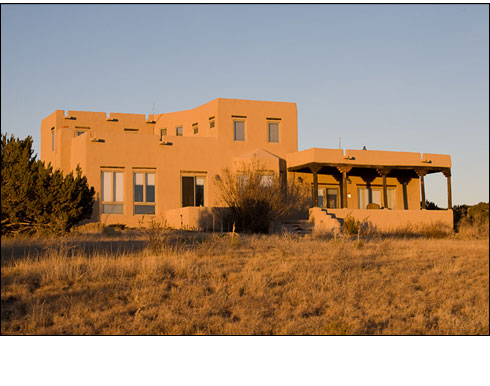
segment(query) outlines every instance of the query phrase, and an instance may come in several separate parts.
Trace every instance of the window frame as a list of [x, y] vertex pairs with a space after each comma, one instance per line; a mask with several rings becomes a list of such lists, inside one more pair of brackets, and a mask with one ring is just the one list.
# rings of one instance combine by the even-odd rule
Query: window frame
[[[178, 125], [177, 127], [176, 125], [175, 132], [175, 136], [184, 136], [184, 126], [182, 125]], [[179, 128], [182, 129], [182, 133], [180, 135], [179, 132]]]
[[[132, 169], [133, 176], [132, 181], [132, 197], [133, 211], [133, 215], [156, 215], [156, 210], [157, 192], [156, 188], [157, 184], [157, 174], [155, 169]], [[136, 201], [135, 193], [136, 181], [136, 174], [143, 174], [143, 182], [142, 201]], [[149, 186], [147, 183], [147, 174], [154, 174], [154, 202], [147, 201], [147, 187]], [[154, 207], [154, 213], [136, 213], [136, 206]]]
[[[245, 142], [246, 140], [246, 119], [238, 119], [234, 118], [233, 121], [233, 138], [234, 142]], [[236, 123], [238, 122], [242, 122], [243, 124], [243, 139], [237, 139], [236, 130]]]
[[160, 141], [164, 140], [163, 139], [163, 137], [168, 136], [168, 129], [166, 128], [160, 128]]
[[[369, 187], [365, 185], [357, 186], [358, 190], [357, 189], [358, 199], [358, 209], [365, 209], [367, 207], [361, 208], [361, 190], [366, 190], [368, 193], [368, 202], [369, 200], [369, 189], [371, 192], [376, 191], [380, 193], [380, 204], [379, 202], [380, 207], [384, 207], [383, 198], [383, 187], [376, 185]], [[395, 203], [396, 199], [395, 196], [396, 190], [396, 186], [387, 186], [388, 204], [388, 209], [395, 210]], [[367, 202], [366, 206], [370, 203]], [[390, 200], [392, 205], [390, 206]], [[372, 198], [372, 192], [371, 195]]]
[[203, 203], [202, 208], [206, 205], [208, 199], [207, 194], [207, 174], [198, 172], [194, 173], [190, 172], [180, 173], [180, 203], [181, 207], [184, 207], [183, 196], [183, 177], [191, 177], [194, 179], [193, 186], [193, 205], [187, 207], [201, 207], [196, 205], [196, 193], [197, 179], [200, 178], [204, 179], [203, 190]]
[[[275, 121], [268, 120], [267, 123], [267, 127], [268, 143], [280, 143], [280, 121]], [[276, 124], [277, 126], [277, 141], [271, 141], [271, 130], [270, 125], [272, 124]]]
[[51, 130], [51, 143], [52, 141], [51, 151], [54, 152], [55, 150], [55, 127], [52, 127]]
[[[114, 214], [125, 215], [125, 205], [124, 198], [125, 194], [124, 179], [125, 171], [123, 167], [119, 168], [100, 168], [101, 178], [100, 201], [100, 213], [104, 215]], [[110, 201], [104, 201], [104, 173], [110, 173], [111, 199]], [[122, 200], [117, 202], [117, 189], [114, 188], [117, 187], [116, 174], [118, 173], [122, 175], [122, 181], [121, 188]], [[104, 205], [108, 205], [117, 206], [122, 209], [122, 213], [104, 213]]]

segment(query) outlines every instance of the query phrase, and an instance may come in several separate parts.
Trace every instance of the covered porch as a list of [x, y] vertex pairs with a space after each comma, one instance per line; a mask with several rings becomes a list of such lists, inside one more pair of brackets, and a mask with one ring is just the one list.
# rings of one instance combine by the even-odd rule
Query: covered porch
[[[452, 209], [451, 180], [451, 160], [449, 155], [383, 151], [351, 150], [331, 149], [312, 148], [304, 151], [288, 154], [287, 159], [288, 172], [301, 181], [312, 181], [312, 197], [313, 207], [321, 207], [329, 209], [370, 209], [379, 208], [399, 210], [413, 210], [426, 209], [425, 176], [434, 173], [443, 173], [447, 182], [447, 195], [448, 209]], [[323, 192], [319, 185], [330, 186], [333, 195], [338, 186], [338, 200], [327, 197], [327, 201], [318, 195]], [[323, 183], [318, 181], [323, 178]]]

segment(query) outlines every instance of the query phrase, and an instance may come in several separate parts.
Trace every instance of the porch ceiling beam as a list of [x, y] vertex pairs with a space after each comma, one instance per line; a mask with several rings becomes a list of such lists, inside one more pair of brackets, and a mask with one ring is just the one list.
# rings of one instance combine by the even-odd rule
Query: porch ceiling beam
[[288, 171], [293, 172], [293, 171], [306, 170], [313, 168], [318, 168], [319, 171], [322, 167], [341, 168], [349, 168], [378, 169], [390, 169], [393, 173], [397, 170], [411, 170], [413, 171], [422, 170], [429, 174], [450, 170], [450, 168], [436, 167], [425, 166], [387, 165], [373, 165], [348, 163], [326, 163], [312, 162], [304, 164], [290, 167], [288, 167]]

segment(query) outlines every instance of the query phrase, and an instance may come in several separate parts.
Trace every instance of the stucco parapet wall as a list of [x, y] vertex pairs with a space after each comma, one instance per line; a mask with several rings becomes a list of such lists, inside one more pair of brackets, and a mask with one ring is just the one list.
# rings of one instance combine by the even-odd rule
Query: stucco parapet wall
[[353, 150], [349, 149], [345, 150], [345, 155], [343, 149], [328, 149], [312, 148], [298, 152], [287, 154], [287, 162], [288, 168], [293, 168], [307, 165], [313, 163], [336, 164], [342, 164], [356, 166], [417, 167], [430, 167], [451, 168], [451, 159], [449, 155], [435, 154], [425, 154], [410, 152], [380, 151], [366, 150]]
[[348, 215], [361, 222], [368, 223], [378, 231], [391, 231], [398, 230], [409, 227], [415, 230], [421, 227], [437, 224], [453, 228], [453, 210], [390, 210], [386, 209], [382, 210], [354, 209], [332, 209], [310, 208], [310, 219], [315, 225], [315, 231], [331, 231], [334, 223], [343, 224], [344, 220]]
[[145, 114], [123, 113], [112, 113], [100, 112], [82, 111], [78, 111], [68, 110], [65, 115], [64, 110], [60, 110], [63, 114], [65, 119], [74, 121], [82, 123], [85, 122], [90, 122], [94, 124], [99, 124], [110, 122], [114, 119], [114, 123], [122, 123], [130, 125], [142, 125], [146, 123], [152, 116], [148, 114], [148, 118]]

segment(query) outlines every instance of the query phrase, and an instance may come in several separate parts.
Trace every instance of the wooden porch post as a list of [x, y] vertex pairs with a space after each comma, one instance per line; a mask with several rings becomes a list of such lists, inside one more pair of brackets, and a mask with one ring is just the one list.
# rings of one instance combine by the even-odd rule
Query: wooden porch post
[[310, 166], [310, 169], [313, 175], [313, 205], [314, 207], [318, 207], [318, 172], [321, 168], [321, 166], [315, 164]]
[[388, 202], [387, 185], [387, 181], [386, 179], [391, 170], [386, 168], [380, 168], [382, 169], [377, 169], [378, 173], [382, 176], [383, 180], [383, 204], [384, 208], [388, 208]]
[[451, 182], [451, 173], [450, 169], [448, 169], [443, 171], [444, 176], [447, 178], [447, 185], [448, 203], [448, 209], [452, 209], [452, 201]]
[[403, 206], [404, 210], [407, 210], [408, 208], [408, 199], [407, 186], [410, 181], [410, 179], [411, 178], [402, 176], [397, 178], [398, 182], [402, 185], [403, 201]]
[[347, 186], [347, 173], [353, 168], [349, 166], [341, 166], [336, 168], [342, 173], [342, 195], [341, 206], [342, 208], [346, 208], [348, 207]]
[[428, 172], [424, 169], [417, 169], [416, 172], [417, 174], [420, 178], [421, 193], [422, 209], [426, 209], [425, 187], [424, 178], [424, 177], [427, 173]]

